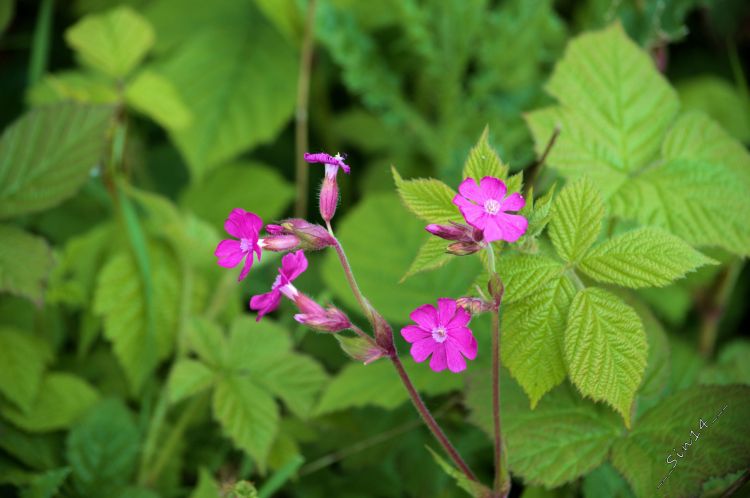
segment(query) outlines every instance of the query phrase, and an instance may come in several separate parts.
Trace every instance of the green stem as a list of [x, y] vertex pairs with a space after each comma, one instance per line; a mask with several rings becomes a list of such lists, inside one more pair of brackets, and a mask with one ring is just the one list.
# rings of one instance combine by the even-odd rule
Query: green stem
[[54, 0], [42, 0], [39, 11], [33, 37], [32, 50], [29, 64], [28, 81], [29, 88], [37, 83], [46, 72], [49, 58], [50, 44], [54, 6]]
[[505, 450], [502, 439], [500, 385], [499, 377], [500, 365], [500, 312], [498, 306], [492, 313], [492, 396], [493, 410], [494, 452], [495, 473], [494, 480], [494, 490], [499, 496], [506, 497], [510, 489], [510, 483], [505, 455]]
[[352, 270], [342, 246], [338, 240], [333, 234], [333, 232], [329, 223], [327, 223], [329, 232], [333, 236], [335, 241], [334, 248], [338, 256], [341, 265], [343, 269], [348, 283], [363, 312], [374, 329], [375, 326], [374, 319], [371, 306], [362, 293], [353, 274]]
[[702, 312], [702, 320], [699, 337], [699, 352], [703, 357], [708, 358], [713, 356], [714, 351], [720, 324], [725, 312], [727, 304], [743, 267], [743, 261], [740, 259], [736, 259], [722, 270], [709, 292], [712, 297], [706, 305]]
[[585, 286], [573, 268], [572, 267], [568, 269], [566, 273], [576, 288], [577, 291], [582, 290], [586, 287]]

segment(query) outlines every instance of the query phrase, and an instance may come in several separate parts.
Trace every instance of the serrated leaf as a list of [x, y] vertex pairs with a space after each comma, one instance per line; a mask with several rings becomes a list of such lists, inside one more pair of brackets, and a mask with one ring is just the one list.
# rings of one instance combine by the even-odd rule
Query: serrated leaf
[[169, 399], [170, 403], [175, 404], [186, 398], [203, 391], [212, 385], [216, 374], [209, 368], [199, 361], [188, 359], [184, 359], [175, 363], [170, 373], [168, 384]]
[[648, 345], [642, 323], [636, 312], [612, 293], [596, 288], [587, 288], [576, 293], [570, 308], [565, 336], [565, 357], [570, 377], [573, 382], [584, 395], [598, 401], [605, 401], [623, 415], [626, 426], [630, 427], [631, 405], [645, 371]]
[[564, 267], [560, 262], [542, 255], [513, 254], [505, 255], [497, 259], [497, 273], [501, 276], [504, 287], [503, 302], [507, 304], [530, 296], [562, 274]]
[[634, 496], [628, 484], [622, 476], [609, 463], [605, 463], [585, 477], [583, 481], [582, 490], [584, 498], [599, 498], [604, 496], [614, 498], [633, 498]]
[[[180, 46], [169, 60], [159, 71], [178, 88], [192, 115], [196, 117], [188, 127], [171, 131], [171, 137], [186, 160], [195, 179], [199, 179], [212, 168], [231, 159], [243, 151], [272, 140], [292, 115], [296, 99], [297, 57], [291, 46], [258, 15], [244, 25], [199, 31]], [[253, 30], [247, 30], [247, 25], [253, 25]]]
[[[528, 218], [528, 228], [525, 237], [533, 237], [540, 234], [549, 222], [552, 216], [553, 197], [556, 189], [556, 184], [554, 184], [543, 196], [536, 198], [533, 197], [533, 188], [528, 197], [531, 202], [527, 202], [526, 206], [519, 213]], [[530, 215], [526, 210], [528, 206]]]
[[42, 303], [45, 284], [53, 265], [53, 260], [50, 247], [44, 239], [32, 235], [14, 226], [0, 224], [0, 239], [3, 243], [0, 247], [0, 291], [5, 291], [28, 298], [38, 304]]
[[[376, 406], [387, 409], [393, 409], [410, 399], [393, 366], [389, 361], [381, 361], [368, 365], [350, 363], [328, 384], [314, 412], [316, 416], [355, 407]], [[464, 384], [460, 376], [437, 375], [424, 365], [416, 364], [409, 358], [405, 358], [404, 367], [418, 390], [424, 394], [435, 395], [458, 389]]]
[[188, 341], [192, 350], [195, 351], [203, 362], [214, 369], [218, 369], [227, 363], [226, 356], [226, 339], [221, 329], [213, 322], [207, 319], [199, 317], [194, 317], [191, 321], [188, 328]]
[[153, 29], [148, 21], [128, 6], [122, 6], [98, 15], [90, 15], [85, 17], [65, 32], [65, 38], [68, 44], [77, 51], [84, 63], [105, 73], [114, 78], [122, 78], [129, 74], [145, 56], [154, 44], [155, 36]]
[[479, 180], [484, 177], [488, 176], [505, 179], [508, 173], [508, 167], [504, 164], [495, 150], [489, 143], [489, 128], [486, 127], [475, 146], [471, 150], [463, 168], [463, 178], [472, 178]]
[[[179, 281], [176, 266], [161, 247], [153, 246], [150, 252], [153, 265], [153, 303], [148, 302], [140, 279], [135, 259], [129, 252], [122, 252], [112, 257], [99, 275], [93, 311], [104, 319], [104, 334], [113, 344], [115, 353], [127, 376], [130, 385], [134, 392], [138, 392], [146, 379], [153, 372], [160, 360], [167, 357], [172, 350], [177, 324]], [[147, 308], [151, 304], [156, 312], [153, 329], [149, 328]]]
[[73, 195], [89, 177], [89, 172], [97, 165], [104, 150], [112, 108], [67, 104], [40, 108], [26, 113], [5, 130], [0, 140], [0, 219], [49, 208]]
[[[707, 386], [687, 389], [668, 397], [644, 415], [629, 434], [615, 443], [612, 452], [612, 460], [616, 468], [624, 475], [639, 497], [648, 497], [656, 495], [677, 496], [696, 496], [701, 494], [701, 485], [711, 477], [721, 476], [750, 467], [750, 402], [750, 386]], [[674, 464], [665, 462], [670, 455], [677, 465], [671, 475], [660, 485]]]
[[33, 477], [28, 488], [23, 490], [19, 497], [23, 498], [53, 498], [59, 495], [59, 490], [71, 473], [71, 469], [67, 467], [51, 470], [39, 475]]
[[605, 213], [600, 193], [594, 184], [586, 178], [582, 178], [564, 188], [555, 200], [548, 232], [558, 254], [565, 260], [569, 262], [577, 262], [594, 242], [600, 233], [602, 221]]
[[79, 423], [68, 433], [66, 456], [72, 468], [72, 477], [75, 487], [82, 496], [90, 496], [98, 494], [111, 495], [121, 486], [129, 481], [135, 469], [139, 452], [139, 432], [131, 414], [121, 400], [107, 399], [93, 407]]
[[410, 277], [418, 273], [439, 268], [450, 262], [455, 256], [446, 252], [450, 242], [437, 237], [431, 236], [420, 248], [414, 260], [407, 271], [401, 279], [399, 283], [403, 282]]
[[750, 385], [750, 364], [747, 360], [750, 356], [750, 341], [745, 339], [735, 339], [723, 347], [718, 356], [716, 363], [704, 369], [700, 374], [700, 382], [703, 384], [712, 384], [723, 385], [737, 383], [747, 384]]
[[46, 432], [68, 428], [98, 400], [98, 393], [86, 382], [75, 375], [64, 373], [49, 373], [43, 380], [34, 402], [27, 411], [23, 412], [9, 405], [0, 405], [0, 413], [8, 420], [20, 428], [30, 432]]
[[221, 426], [224, 432], [233, 442], [235, 446], [245, 451], [254, 458], [260, 468], [264, 469], [267, 456], [278, 429], [279, 415], [276, 403], [270, 394], [254, 384], [250, 378], [236, 375], [232, 375], [219, 378], [214, 391], [212, 407], [214, 416]]
[[125, 89], [125, 98], [129, 106], [151, 118], [165, 128], [169, 130], [178, 130], [189, 126], [194, 118], [180, 96], [178, 90], [171, 82], [155, 72], [150, 70], [143, 70], [133, 80], [128, 83]]
[[461, 217], [460, 213], [452, 201], [456, 192], [440, 180], [430, 178], [426, 179], [422, 178], [407, 180], [403, 180], [396, 169], [392, 167], [392, 173], [398, 193], [406, 207], [416, 215], [429, 223], [446, 223], [450, 221], [459, 221]]
[[652, 228], [642, 228], [614, 237], [590, 250], [579, 263], [578, 267], [589, 276], [600, 282], [615, 284], [631, 288], [655, 286], [659, 287], [664, 286], [707, 264], [715, 264], [715, 261], [705, 256], [674, 235], [660, 229]]
[[[421, 239], [414, 236], [424, 230], [424, 223], [412, 217], [394, 193], [375, 193], [367, 197], [347, 214], [337, 230], [337, 235], [344, 248], [363, 293], [386, 319], [403, 322], [411, 311], [418, 306], [435, 300], [435, 289], [440, 289], [442, 296], [460, 296], [467, 290], [480, 272], [480, 265], [476, 258], [457, 258], [449, 267], [415, 275], [399, 285], [401, 279], [418, 251]], [[350, 290], [335, 252], [329, 252], [325, 255], [322, 269], [324, 281], [337, 298], [353, 309], [358, 309], [358, 305]], [[373, 237], [377, 237], [377, 243], [373, 244]]]
[[455, 481], [457, 485], [471, 496], [475, 498], [486, 498], [491, 496], [491, 490], [486, 487], [479, 482], [470, 479], [460, 471], [448, 463], [437, 453], [428, 446], [426, 447], [435, 461], [444, 472]]
[[[675, 86], [683, 106], [687, 110], [695, 110], [710, 117], [721, 125], [728, 133], [741, 142], [750, 142], [750, 117], [747, 113], [750, 109], [739, 88], [723, 77], [711, 74], [705, 74], [678, 81]], [[745, 112], [740, 111], [744, 108]]]
[[[522, 478], [526, 484], [556, 487], [586, 474], [604, 461], [612, 444], [621, 431], [621, 424], [617, 415], [606, 406], [581, 398], [568, 383], [559, 386], [543, 398], [535, 409], [531, 409], [521, 387], [502, 369], [500, 377], [501, 385], [500, 390], [503, 431], [511, 473]], [[473, 380], [468, 390], [466, 402], [471, 410], [471, 419], [488, 434], [492, 434], [491, 377], [489, 371], [484, 371], [482, 375]]]
[[32, 335], [3, 325], [0, 329], [0, 381], [0, 393], [19, 407], [23, 411], [29, 411], [39, 391], [45, 369], [52, 360], [52, 352], [47, 343]]
[[576, 289], [566, 277], [559, 277], [538, 288], [524, 299], [508, 305], [505, 309], [502, 326], [501, 343], [502, 361], [527, 394], [533, 409], [543, 395], [562, 382], [566, 376], [566, 368], [563, 343], [568, 312]]

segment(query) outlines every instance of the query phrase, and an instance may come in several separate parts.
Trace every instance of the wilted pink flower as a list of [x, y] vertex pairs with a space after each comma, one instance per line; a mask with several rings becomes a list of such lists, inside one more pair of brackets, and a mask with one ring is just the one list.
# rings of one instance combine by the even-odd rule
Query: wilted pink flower
[[298, 237], [292, 234], [273, 234], [261, 239], [260, 238], [258, 244], [262, 249], [277, 252], [288, 251], [296, 248], [300, 245], [300, 241]]
[[465, 242], [482, 242], [484, 239], [483, 232], [475, 227], [469, 226], [451, 221], [448, 225], [432, 224], [428, 225], [424, 228], [430, 233], [446, 240], [460, 241]]
[[454, 197], [453, 202], [459, 209], [468, 223], [478, 229], [483, 230], [485, 239], [488, 242], [503, 240], [510, 242], [515, 242], [525, 233], [528, 223], [524, 216], [508, 214], [507, 211], [518, 211], [524, 207], [525, 201], [519, 193], [514, 193], [507, 197], [505, 195], [507, 190], [505, 185], [500, 179], [487, 176], [482, 178], [478, 186], [473, 178], [466, 178], [459, 186], [459, 194]]
[[253, 252], [260, 261], [261, 253], [261, 248], [259, 244], [259, 233], [263, 225], [262, 219], [254, 213], [247, 212], [237, 207], [231, 212], [224, 225], [226, 232], [240, 240], [227, 239], [220, 242], [215, 251], [215, 255], [218, 259], [218, 264], [227, 268], [234, 268], [244, 257], [245, 263], [237, 280], [241, 280], [246, 277], [253, 264]]
[[325, 164], [325, 175], [320, 193], [319, 205], [321, 216], [328, 223], [334, 216], [338, 202], [339, 192], [336, 178], [339, 168], [343, 169], [345, 173], [350, 174], [350, 167], [344, 163], [345, 157], [339, 154], [334, 156], [324, 153], [304, 153], [304, 159], [309, 163], [321, 163]]
[[300, 323], [322, 332], [337, 332], [351, 328], [351, 323], [346, 315], [340, 310], [334, 307], [324, 308], [305, 294], [298, 292], [293, 300], [301, 313], [294, 315], [295, 320]]
[[493, 307], [492, 303], [488, 302], [483, 299], [475, 297], [461, 297], [456, 300], [457, 306], [465, 310], [471, 314], [476, 315], [487, 312], [492, 311]]
[[471, 360], [476, 359], [477, 349], [477, 343], [471, 331], [467, 326], [471, 318], [470, 314], [464, 309], [457, 307], [456, 300], [445, 298], [439, 298], [437, 311], [433, 305], [427, 304], [416, 308], [409, 316], [418, 325], [409, 325], [401, 329], [401, 333], [405, 340], [412, 344], [410, 352], [415, 361], [420, 362], [426, 360], [431, 354], [430, 368], [435, 371], [442, 371], [447, 367], [453, 372], [460, 372], [466, 368], [465, 357]]
[[300, 241], [300, 248], [307, 250], [320, 250], [328, 246], [332, 246], [336, 243], [335, 239], [323, 226], [311, 223], [303, 219], [292, 218], [284, 220], [278, 225], [270, 225], [266, 227], [267, 231], [279, 234], [290, 234], [296, 236]]
[[282, 293], [291, 299], [299, 292], [291, 283], [294, 280], [307, 269], [307, 260], [302, 250], [286, 254], [282, 259], [282, 265], [279, 270], [279, 274], [273, 284], [270, 292], [251, 297], [250, 308], [258, 311], [257, 321], [258, 321], [265, 315], [275, 310], [278, 306], [280, 302]]

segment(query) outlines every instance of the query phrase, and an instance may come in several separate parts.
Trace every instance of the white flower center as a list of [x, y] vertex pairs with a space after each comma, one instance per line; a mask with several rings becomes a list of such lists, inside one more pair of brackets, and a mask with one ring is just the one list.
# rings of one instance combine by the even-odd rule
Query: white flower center
[[485, 212], [491, 215], [495, 215], [499, 212], [500, 208], [500, 203], [496, 200], [494, 199], [490, 199], [485, 202], [484, 206]]
[[279, 289], [281, 293], [291, 300], [295, 299], [299, 292], [293, 284], [289, 283], [280, 287]]
[[242, 238], [240, 241], [240, 248], [242, 252], [250, 252], [252, 249], [252, 242], [251, 240], [246, 238]]
[[444, 327], [440, 326], [432, 330], [432, 336], [435, 341], [439, 343], [443, 343], [447, 338], [447, 331]]
[[329, 164], [325, 164], [325, 175], [327, 178], [335, 180], [339, 167], [338, 165]]

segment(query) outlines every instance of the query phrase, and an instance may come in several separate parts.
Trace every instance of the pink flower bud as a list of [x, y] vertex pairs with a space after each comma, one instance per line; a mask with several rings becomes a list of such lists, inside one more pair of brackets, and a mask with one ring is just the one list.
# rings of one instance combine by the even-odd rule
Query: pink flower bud
[[473, 315], [477, 315], [483, 313], [491, 311], [493, 308], [491, 303], [484, 300], [480, 298], [472, 297], [461, 297], [456, 300], [457, 302], [457, 306], [469, 312]]
[[259, 243], [263, 249], [279, 252], [295, 249], [301, 242], [297, 236], [291, 234], [287, 235], [282, 234], [280, 235], [272, 235], [261, 240]]
[[447, 252], [458, 256], [461, 256], [473, 254], [482, 250], [484, 246], [480, 243], [472, 241], [460, 241], [449, 245], [447, 248]]
[[332, 219], [335, 214], [338, 202], [339, 192], [336, 177], [330, 177], [327, 173], [322, 184], [319, 199], [319, 206], [321, 217], [328, 222]]
[[284, 233], [284, 229], [282, 226], [275, 224], [268, 224], [265, 228], [267, 233], [270, 235], [279, 235]]
[[292, 234], [299, 238], [300, 242], [300, 247], [306, 250], [320, 250], [326, 247], [334, 245], [336, 241], [332, 235], [322, 226], [310, 223], [305, 220], [293, 218], [281, 221], [281, 226], [284, 234]]
[[452, 222], [448, 225], [430, 224], [425, 227], [426, 230], [434, 235], [447, 240], [460, 241], [473, 241], [473, 228], [466, 225]]

